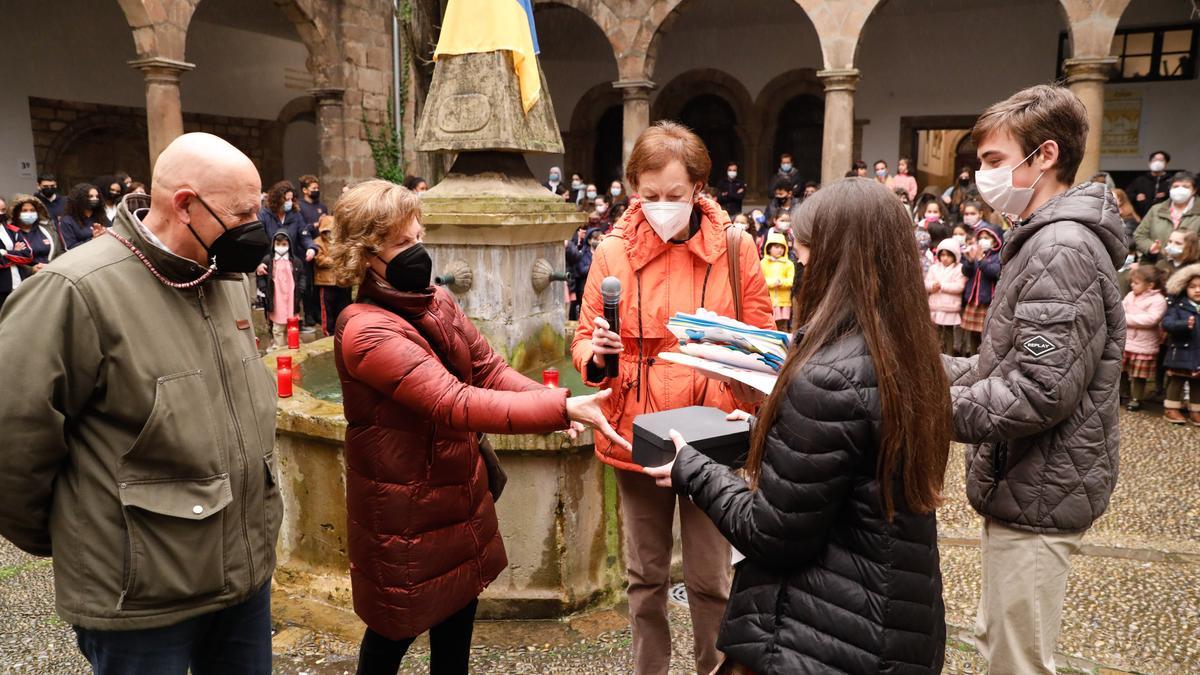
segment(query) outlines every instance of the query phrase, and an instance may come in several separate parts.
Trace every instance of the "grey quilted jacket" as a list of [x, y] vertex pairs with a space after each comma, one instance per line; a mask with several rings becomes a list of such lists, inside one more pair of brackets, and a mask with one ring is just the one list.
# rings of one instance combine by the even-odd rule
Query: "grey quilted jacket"
[[1011, 230], [1002, 248], [1002, 273], [986, 318], [979, 356], [944, 360], [952, 386], [955, 438], [969, 445], [966, 452], [966, 488], [970, 503], [980, 514], [1015, 528], [1037, 532], [1072, 532], [1086, 530], [1106, 509], [1118, 475], [1118, 389], [1126, 326], [1115, 271], [1127, 255], [1123, 225], [1112, 195], [1103, 184], [1084, 183], [1051, 200]]

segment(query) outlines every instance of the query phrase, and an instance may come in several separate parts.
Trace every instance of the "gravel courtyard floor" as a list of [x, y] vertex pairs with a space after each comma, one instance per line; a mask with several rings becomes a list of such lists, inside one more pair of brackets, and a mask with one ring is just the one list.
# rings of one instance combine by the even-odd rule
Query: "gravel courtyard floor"
[[[1123, 413], [1120, 482], [1109, 511], [1086, 536], [1084, 551], [1073, 560], [1058, 651], [1060, 672], [1200, 673], [1200, 428], [1169, 426], [1154, 412]], [[475, 673], [630, 673], [630, 632], [622, 607], [575, 616], [562, 622], [481, 622], [477, 627], [472, 663]], [[52, 573], [49, 561], [28, 556], [0, 541], [0, 673], [87, 673], [87, 665], [77, 651], [72, 630], [54, 615]], [[939, 512], [948, 635], [945, 673], [983, 673], [984, 664], [973, 648], [971, 634], [979, 581], [979, 520], [964, 499], [962, 449], [955, 446], [948, 471], [947, 503]], [[274, 640], [276, 673], [316, 675], [354, 673], [360, 624], [350, 620], [337, 632], [317, 632], [280, 615]], [[690, 673], [692, 643], [686, 606], [671, 605], [675, 646], [671, 672]], [[401, 673], [428, 672], [428, 653], [423, 641], [416, 644]]]

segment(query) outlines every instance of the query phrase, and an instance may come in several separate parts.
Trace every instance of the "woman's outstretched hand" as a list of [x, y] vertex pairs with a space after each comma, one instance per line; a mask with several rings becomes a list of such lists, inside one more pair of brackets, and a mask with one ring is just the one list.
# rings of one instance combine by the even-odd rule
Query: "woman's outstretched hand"
[[[665, 488], [672, 488], [672, 483], [671, 474], [673, 468], [674, 460], [664, 465], [656, 467], [644, 467], [642, 471], [654, 479], [657, 486]], [[677, 452], [685, 446], [686, 442], [680, 433], [673, 429], [669, 431], [669, 435], [674, 443]]]
[[632, 450], [630, 443], [619, 436], [609, 423], [601, 408], [601, 403], [609, 398], [612, 394], [612, 389], [606, 389], [595, 394], [568, 398], [566, 402], [567, 415], [569, 419], [595, 429], [601, 433], [612, 442], [627, 450]]

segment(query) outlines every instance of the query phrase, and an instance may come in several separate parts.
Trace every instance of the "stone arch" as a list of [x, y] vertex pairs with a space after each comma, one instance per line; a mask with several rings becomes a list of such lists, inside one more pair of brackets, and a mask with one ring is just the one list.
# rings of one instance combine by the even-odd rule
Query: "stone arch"
[[[758, 116], [754, 122], [761, 131], [760, 142], [761, 151], [758, 166], [761, 176], [772, 176], [775, 169], [773, 163], [776, 159], [775, 141], [779, 130], [779, 119], [786, 106], [799, 96], [809, 96], [823, 101], [825, 96], [824, 87], [813, 68], [801, 68], [785, 72], [777, 76], [765, 85], [755, 103], [755, 109]], [[820, 168], [820, 138], [818, 135], [817, 158], [816, 168]], [[819, 180], [819, 171], [811, 175], [802, 175], [807, 180]], [[794, 155], [800, 152], [800, 148], [788, 148]], [[753, 188], [758, 189], [757, 183]]]
[[539, 7], [556, 5], [568, 7], [576, 10], [593, 21], [606, 37], [612, 50], [614, 58], [619, 64], [622, 50], [620, 43], [620, 38], [622, 34], [621, 21], [608, 5], [601, 0], [534, 0], [535, 10]]
[[185, 53], [186, 35], [190, 21], [199, 0], [117, 0], [132, 31], [137, 55], [143, 59], [157, 57], [183, 62]]
[[1071, 47], [1070, 58], [1108, 58], [1113, 36], [1121, 18], [1130, 3], [1130, 0], [1057, 0], [1067, 24]]
[[299, 96], [290, 101], [282, 107], [277, 117], [278, 124], [285, 126], [294, 121], [304, 120], [305, 121], [315, 121], [317, 108], [316, 101], [312, 96]]
[[[315, 128], [317, 124], [317, 100], [311, 96], [301, 96], [293, 99], [282, 107], [273, 126], [269, 143], [281, 150], [281, 163], [283, 176], [294, 181], [303, 173], [317, 173], [319, 168], [319, 140], [315, 135]], [[288, 142], [292, 134], [300, 134], [301, 142], [293, 144]], [[292, 123], [301, 123], [298, 127], [291, 128]], [[314, 135], [310, 138], [304, 138], [308, 132]]]
[[[735, 131], [744, 156], [740, 162], [747, 168], [746, 179], [750, 181], [756, 178], [752, 168], [758, 165], [759, 126], [754, 104], [750, 94], [739, 80], [720, 70], [707, 68], [685, 71], [674, 78], [658, 92], [651, 109], [651, 120], [662, 119], [679, 119], [686, 105], [697, 98], [707, 95], [715, 96], [729, 105], [736, 119]], [[712, 157], [714, 163], [722, 163], [730, 158]], [[724, 167], [716, 167], [715, 171]]]
[[754, 103], [746, 88], [739, 80], [720, 70], [702, 67], [681, 73], [660, 89], [652, 105], [651, 119], [675, 119], [688, 100], [703, 94], [714, 94], [726, 100], [733, 108], [738, 118], [739, 125], [748, 125], [754, 118]]
[[828, 0], [796, 0], [812, 22], [820, 39], [824, 68], [828, 70], [849, 70], [855, 67], [858, 46], [861, 39], [863, 28], [870, 17], [887, 0], [856, 0], [852, 2], [832, 2]]
[[309, 54], [307, 68], [313, 76], [316, 87], [320, 89], [339, 88], [345, 87], [345, 76], [341, 66], [339, 55], [340, 41], [336, 33], [337, 18], [336, 13], [340, 4], [316, 0], [273, 0], [274, 4], [280, 9], [294, 26]]
[[[604, 180], [608, 172], [598, 166], [596, 149], [598, 138], [597, 133], [601, 120], [612, 107], [620, 108], [623, 103], [623, 97], [620, 91], [612, 87], [611, 83], [605, 82], [596, 85], [583, 94], [573, 110], [568, 130], [563, 134], [565, 147], [564, 166], [570, 172], [583, 171], [585, 179], [592, 182]], [[619, 165], [620, 158], [618, 146], [616, 156]], [[620, 170], [615, 174], [620, 177]]]
[[[97, 132], [116, 129], [124, 133], [132, 142], [141, 144], [144, 149], [147, 137], [147, 124], [145, 115], [132, 108], [113, 108], [113, 113], [99, 111], [77, 117], [58, 132], [42, 157], [38, 157], [38, 165], [69, 182], [75, 182], [81, 179], [90, 181], [92, 177], [87, 175], [75, 176], [72, 171], [65, 170], [64, 162], [74, 154], [71, 149], [83, 139]], [[133, 166], [127, 167], [129, 171], [148, 171], [149, 164], [144, 167]], [[142, 154], [148, 158], [148, 153], [137, 153]], [[67, 184], [64, 189], [71, 187]], [[146, 173], [141, 175], [150, 176]]]

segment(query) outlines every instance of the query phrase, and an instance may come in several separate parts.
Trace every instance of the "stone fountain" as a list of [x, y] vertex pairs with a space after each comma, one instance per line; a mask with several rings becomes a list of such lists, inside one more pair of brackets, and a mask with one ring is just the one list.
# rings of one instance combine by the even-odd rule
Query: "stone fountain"
[[[423, 218], [437, 282], [449, 289], [491, 345], [519, 370], [537, 379], [545, 367], [557, 367], [573, 393], [586, 393], [567, 357], [564, 242], [586, 219], [584, 215], [536, 182], [525, 161], [522, 152], [562, 152], [562, 143], [543, 75], [541, 99], [526, 113], [522, 108], [509, 52], [440, 57], [418, 130], [419, 150], [457, 153], [447, 178], [422, 196]], [[612, 472], [594, 459], [589, 433], [573, 443], [561, 434], [491, 437], [510, 480], [497, 507], [510, 565], [482, 596], [479, 614], [485, 618], [553, 618], [613, 599], [623, 586], [615, 481]], [[275, 580], [284, 593], [315, 598], [320, 604], [349, 608], [343, 445], [346, 426], [332, 365], [331, 338], [304, 345], [294, 357], [300, 375], [296, 395], [279, 403], [278, 448], [286, 515], [279, 545], [280, 567]], [[274, 357], [266, 357], [267, 367], [274, 368]]]

